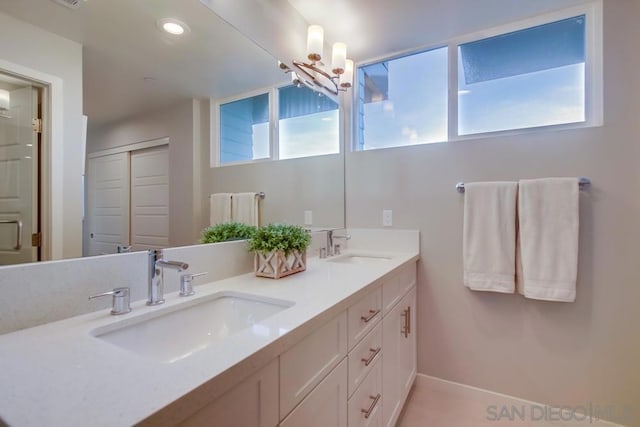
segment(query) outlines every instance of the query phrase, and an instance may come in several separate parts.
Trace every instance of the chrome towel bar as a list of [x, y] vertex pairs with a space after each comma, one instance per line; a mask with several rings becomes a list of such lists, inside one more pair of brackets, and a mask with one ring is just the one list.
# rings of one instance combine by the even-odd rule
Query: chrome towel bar
[[[591, 186], [591, 181], [589, 178], [585, 177], [579, 177], [578, 181], [580, 190], [584, 190]], [[465, 191], [465, 183], [463, 182], [458, 182], [455, 187], [457, 192], [460, 193], [464, 193]]]

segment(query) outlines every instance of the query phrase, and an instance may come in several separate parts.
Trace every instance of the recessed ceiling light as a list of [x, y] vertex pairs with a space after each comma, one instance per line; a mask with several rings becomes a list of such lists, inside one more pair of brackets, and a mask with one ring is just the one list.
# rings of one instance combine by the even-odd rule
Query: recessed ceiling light
[[171, 18], [166, 18], [158, 21], [158, 27], [164, 31], [170, 34], [175, 35], [181, 35], [189, 31], [189, 27], [181, 21]]

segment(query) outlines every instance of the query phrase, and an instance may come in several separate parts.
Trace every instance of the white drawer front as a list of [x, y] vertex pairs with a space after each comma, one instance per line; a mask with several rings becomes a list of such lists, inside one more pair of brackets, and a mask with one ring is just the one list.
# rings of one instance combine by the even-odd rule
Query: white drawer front
[[364, 297], [348, 309], [349, 351], [370, 331], [375, 327], [382, 318], [381, 308], [381, 289], [379, 288]]
[[383, 401], [382, 392], [382, 372], [379, 357], [373, 365], [371, 370], [361, 385], [354, 394], [348, 401], [348, 411], [349, 427], [364, 427], [381, 426], [381, 417]]
[[349, 352], [348, 361], [349, 359], [349, 375], [348, 392], [350, 397], [366, 377], [382, 354], [382, 330], [380, 323], [368, 334], [362, 340], [354, 349]]
[[400, 300], [416, 282], [416, 263], [411, 263], [410, 265], [405, 267], [391, 278], [383, 283], [382, 290], [382, 297], [383, 315], [386, 315]]
[[281, 421], [337, 364], [347, 355], [347, 329], [346, 312], [343, 312], [323, 326], [316, 330], [293, 347], [280, 355], [280, 417]]
[[346, 360], [344, 360], [298, 405], [285, 420], [280, 423], [280, 427], [347, 427], [347, 404], [346, 387], [347, 365]]

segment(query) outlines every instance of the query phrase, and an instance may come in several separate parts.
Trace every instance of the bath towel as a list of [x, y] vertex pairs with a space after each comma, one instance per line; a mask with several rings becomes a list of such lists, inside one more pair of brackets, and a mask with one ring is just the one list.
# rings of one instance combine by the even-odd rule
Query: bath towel
[[472, 290], [511, 293], [515, 292], [515, 266], [517, 182], [479, 182], [465, 184], [465, 192], [463, 246], [464, 284]]
[[576, 288], [578, 253], [579, 209], [579, 187], [577, 178], [548, 178], [532, 180], [520, 180], [519, 185], [518, 205], [519, 225], [519, 239], [522, 273], [518, 280], [518, 291], [528, 298], [551, 301], [574, 302], [576, 295]]
[[232, 221], [243, 223], [248, 225], [259, 226], [259, 200], [254, 191], [250, 193], [232, 193]]
[[210, 225], [213, 226], [217, 224], [231, 222], [231, 193], [215, 193], [210, 196]]

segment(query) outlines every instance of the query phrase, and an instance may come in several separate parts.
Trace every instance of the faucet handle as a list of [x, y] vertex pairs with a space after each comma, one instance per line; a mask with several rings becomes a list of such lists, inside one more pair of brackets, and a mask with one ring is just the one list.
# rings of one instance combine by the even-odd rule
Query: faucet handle
[[180, 290], [179, 295], [183, 297], [190, 296], [194, 295], [195, 293], [192, 286], [192, 279], [208, 274], [208, 272], [202, 272], [200, 273], [190, 273], [182, 274], [180, 278]]
[[100, 297], [112, 295], [113, 296], [112, 303], [112, 309], [110, 313], [113, 315], [118, 315], [125, 314], [131, 312], [130, 301], [130, 288], [126, 287], [118, 287], [110, 291], [95, 295], [89, 296], [89, 300]]

